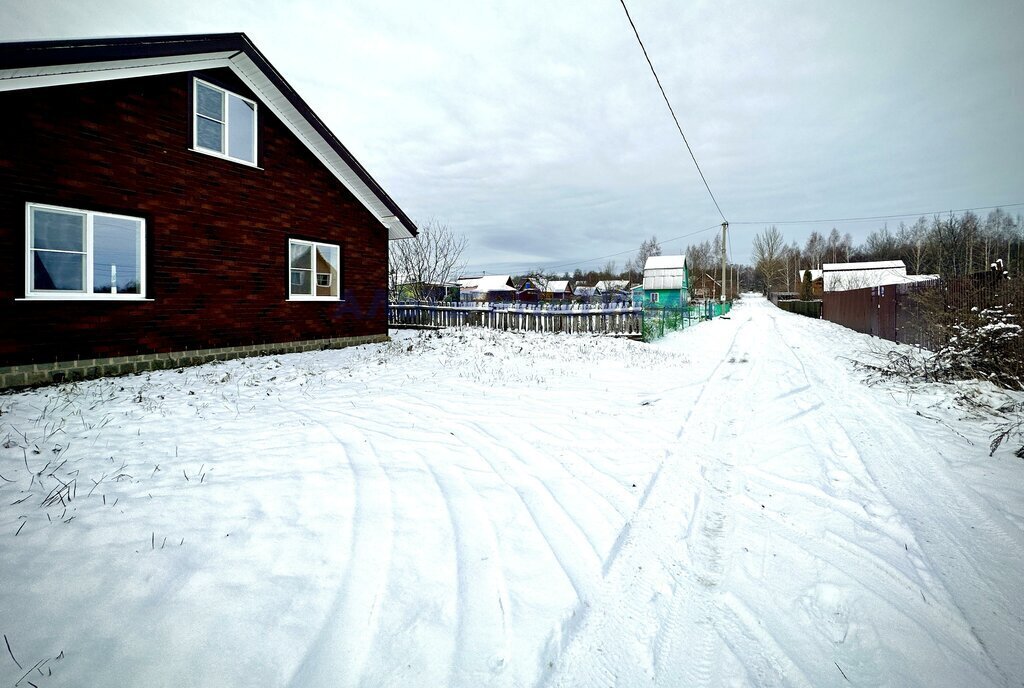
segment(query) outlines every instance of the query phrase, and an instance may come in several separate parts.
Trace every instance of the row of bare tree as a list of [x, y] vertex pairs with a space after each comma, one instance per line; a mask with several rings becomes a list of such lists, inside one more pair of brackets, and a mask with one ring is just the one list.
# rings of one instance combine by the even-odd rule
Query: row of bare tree
[[971, 212], [931, 218], [922, 217], [910, 225], [901, 222], [894, 232], [885, 226], [871, 232], [861, 245], [854, 245], [850, 234], [842, 235], [835, 229], [826, 237], [816, 231], [811, 234], [802, 248], [795, 242], [787, 244], [780, 230], [772, 225], [754, 237], [752, 256], [758, 289], [766, 291], [799, 291], [797, 270], [809, 268], [818, 269], [825, 263], [888, 260], [903, 260], [910, 274], [938, 274], [944, 277], [956, 277], [983, 271], [998, 258], [1002, 258], [1007, 268], [1015, 271], [1022, 265], [1021, 243], [1024, 238], [1024, 217], [1011, 215], [1000, 209], [995, 209], [983, 220]]

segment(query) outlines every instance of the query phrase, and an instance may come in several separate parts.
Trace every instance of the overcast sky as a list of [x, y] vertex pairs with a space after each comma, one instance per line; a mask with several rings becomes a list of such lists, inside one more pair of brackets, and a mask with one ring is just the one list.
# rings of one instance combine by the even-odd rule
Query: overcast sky
[[[244, 31], [408, 214], [420, 224], [435, 219], [468, 236], [470, 271], [517, 272], [540, 266], [600, 267], [606, 260], [583, 261], [633, 249], [652, 234], [667, 241], [722, 222], [672, 122], [618, 0], [513, 0], [245, 2], [112, 0], [0, 0], [0, 40]], [[798, 2], [627, 0], [630, 11], [731, 230], [734, 259], [747, 261], [753, 235], [774, 220], [875, 216], [960, 208], [1024, 203], [1024, 4], [1021, 0]], [[780, 226], [787, 238], [802, 242], [812, 229], [850, 231], [857, 240], [882, 222], [832, 222]], [[666, 253], [681, 252], [687, 243], [713, 237], [711, 231], [662, 245]]]

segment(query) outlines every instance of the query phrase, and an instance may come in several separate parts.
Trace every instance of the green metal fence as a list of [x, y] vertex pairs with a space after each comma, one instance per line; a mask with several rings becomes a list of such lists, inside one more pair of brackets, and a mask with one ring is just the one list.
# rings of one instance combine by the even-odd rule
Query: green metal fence
[[786, 311], [813, 318], [820, 319], [822, 312], [822, 300], [809, 301], [793, 300], [781, 300], [777, 303], [779, 308]]
[[723, 303], [712, 301], [706, 301], [679, 307], [660, 307], [649, 304], [645, 305], [643, 310], [642, 331], [643, 341], [650, 342], [662, 337], [667, 333], [681, 330], [707, 320], [727, 314], [731, 309], [732, 302]]

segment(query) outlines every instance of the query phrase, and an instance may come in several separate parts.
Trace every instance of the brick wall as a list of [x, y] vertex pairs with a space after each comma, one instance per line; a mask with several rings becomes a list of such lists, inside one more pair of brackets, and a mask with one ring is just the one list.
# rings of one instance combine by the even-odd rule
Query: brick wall
[[[258, 109], [258, 169], [191, 151], [191, 83], [194, 75], [256, 99], [227, 69], [0, 93], [0, 121], [4, 135], [0, 147], [0, 367], [26, 364], [386, 334], [387, 231], [263, 105]], [[147, 222], [147, 295], [153, 301], [24, 301], [26, 202], [33, 202], [142, 217]], [[287, 302], [287, 239], [321, 240], [342, 246], [343, 302]]]

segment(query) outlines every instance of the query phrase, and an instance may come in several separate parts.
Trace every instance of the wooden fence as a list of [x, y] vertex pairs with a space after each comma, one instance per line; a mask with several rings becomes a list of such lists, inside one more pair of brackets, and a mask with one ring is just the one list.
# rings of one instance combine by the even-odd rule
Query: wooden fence
[[641, 337], [643, 330], [643, 307], [631, 304], [524, 304], [494, 303], [443, 303], [407, 302], [388, 304], [388, 326], [435, 328], [473, 326], [505, 330], [604, 334]]

